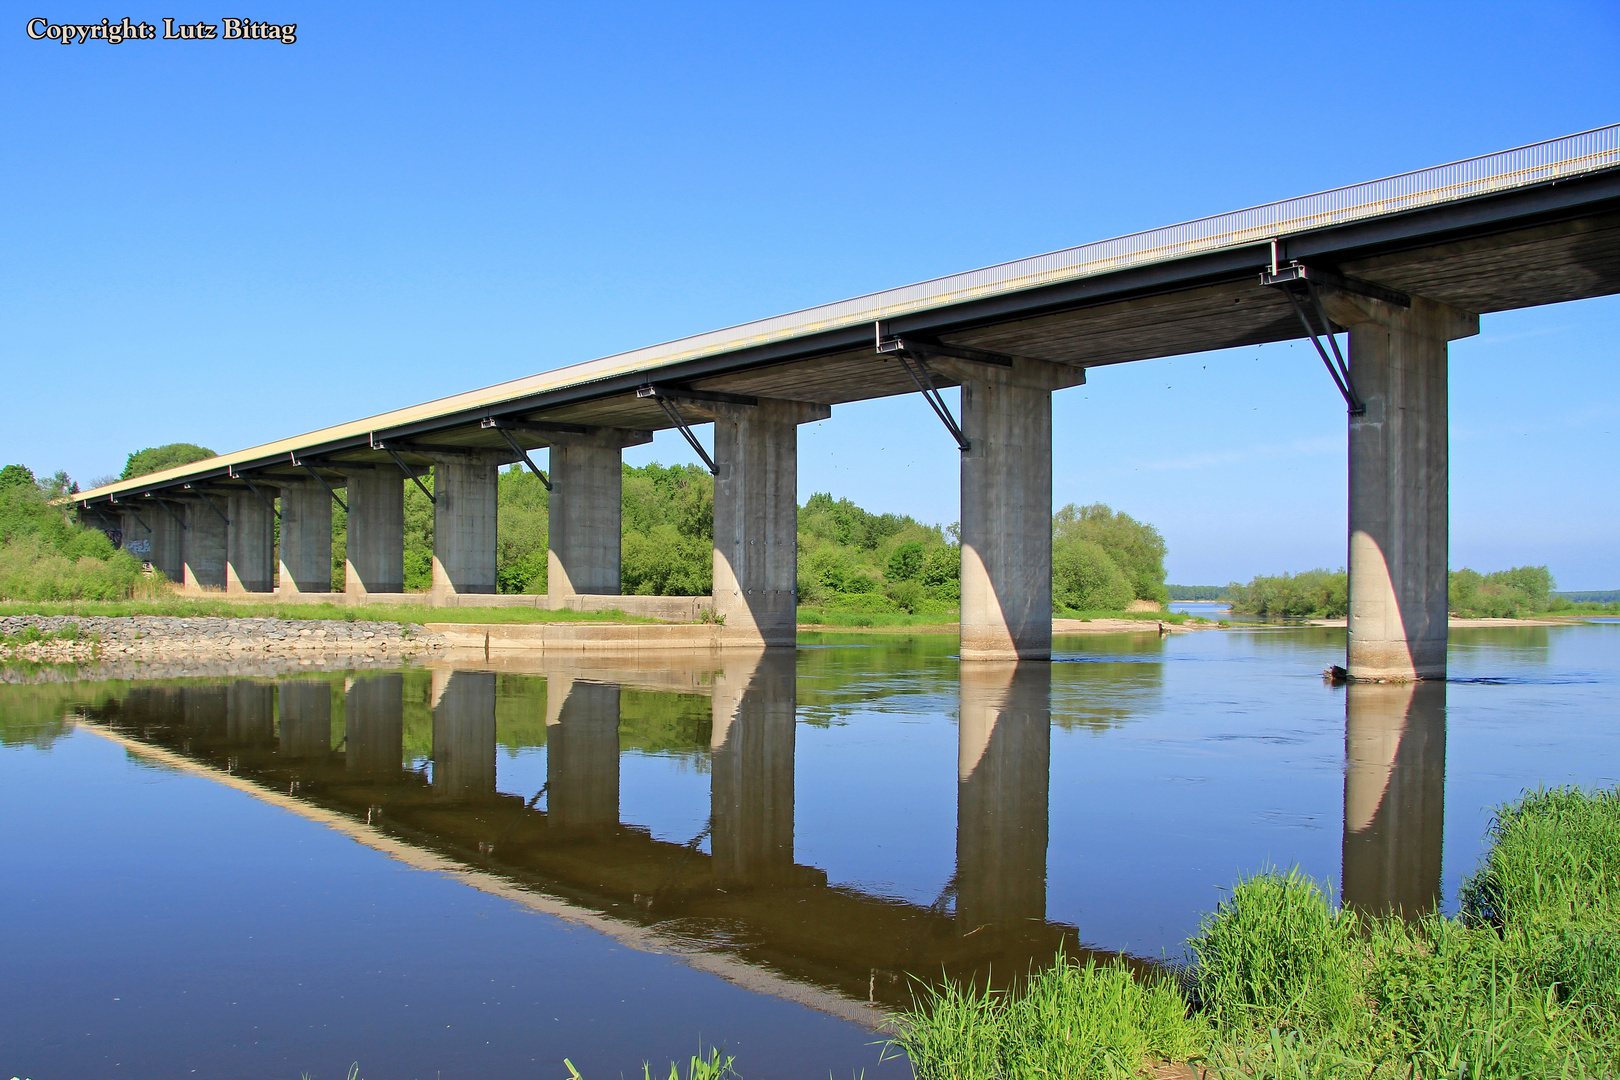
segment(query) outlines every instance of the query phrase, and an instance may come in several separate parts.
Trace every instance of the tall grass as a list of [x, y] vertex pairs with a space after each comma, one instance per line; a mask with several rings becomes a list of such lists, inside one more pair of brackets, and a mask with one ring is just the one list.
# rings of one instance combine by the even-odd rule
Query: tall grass
[[1140, 980], [1120, 964], [1076, 963], [1060, 955], [1056, 964], [1034, 976], [1020, 995], [959, 985], [925, 990], [919, 1013], [902, 1029], [893, 1046], [907, 1055], [919, 1080], [960, 1080], [1003, 1077], [1135, 1077], [1149, 1060], [1186, 1060], [1208, 1041], [1208, 1030], [1202, 1018], [1190, 1018], [1180, 992], [1167, 978]]
[[1298, 872], [1261, 874], [1241, 881], [1193, 939], [1185, 993], [1165, 976], [1138, 985], [1121, 965], [1077, 965], [1061, 957], [1017, 998], [954, 986], [923, 991], [895, 1039], [923, 1080], [1004, 1080], [1141, 1075], [1157, 1059], [1195, 1062], [1208, 1077], [1503, 1080], [1526, 1077], [1620, 1077], [1620, 791], [1565, 789], [1533, 791], [1497, 811], [1483, 865], [1464, 887], [1459, 918], [1433, 914], [1412, 921], [1339, 909], [1319, 886]]

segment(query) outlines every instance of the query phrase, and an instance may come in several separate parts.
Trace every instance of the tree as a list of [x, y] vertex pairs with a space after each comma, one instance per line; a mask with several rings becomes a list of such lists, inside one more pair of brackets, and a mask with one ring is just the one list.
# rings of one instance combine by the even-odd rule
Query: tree
[[1054, 546], [1053, 565], [1053, 606], [1082, 611], [1121, 611], [1135, 598], [1132, 586], [1125, 574], [1101, 545], [1089, 539], [1069, 537]]
[[1069, 503], [1054, 515], [1054, 561], [1058, 550], [1075, 541], [1087, 541], [1099, 545], [1128, 581], [1134, 598], [1162, 604], [1168, 600], [1164, 565], [1166, 546], [1162, 536], [1155, 527], [1113, 510], [1105, 504], [1096, 503], [1081, 508]]
[[34, 485], [36, 481], [34, 475], [30, 469], [20, 464], [12, 464], [0, 469], [0, 488], [8, 488], [23, 485]]
[[141, 450], [129, 455], [120, 479], [125, 480], [192, 463], [216, 456], [212, 450], [191, 443], [175, 443]]

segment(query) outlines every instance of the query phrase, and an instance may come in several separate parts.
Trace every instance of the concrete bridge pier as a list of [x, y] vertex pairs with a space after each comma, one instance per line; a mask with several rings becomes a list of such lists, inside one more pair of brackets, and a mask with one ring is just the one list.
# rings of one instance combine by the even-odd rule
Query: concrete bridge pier
[[399, 672], [353, 677], [348, 681], [345, 691], [345, 764], [348, 772], [372, 779], [389, 780], [397, 778], [403, 767], [403, 677]]
[[[150, 526], [151, 518], [154, 513], [160, 514], [164, 512], [154, 507], [142, 507], [139, 512], [132, 508], [121, 508], [115, 504], [113, 508], [116, 513], [116, 519], [122, 534], [122, 546], [129, 551], [131, 543], [144, 543], [150, 548], [155, 548], [154, 539], [154, 531]], [[91, 520], [87, 514], [81, 513], [80, 520], [85, 522]], [[151, 561], [151, 556], [146, 556], [144, 561]]]
[[1354, 294], [1340, 293], [1324, 298], [1330, 318], [1349, 329], [1349, 366], [1352, 385], [1366, 406], [1363, 414], [1349, 417], [1349, 602], [1347, 668], [1351, 679], [1394, 680], [1445, 678], [1448, 619], [1448, 341], [1478, 333], [1478, 316], [1416, 296], [1408, 309]]
[[331, 750], [331, 685], [324, 679], [281, 680], [277, 685], [280, 756], [291, 759], [309, 759], [325, 757]]
[[556, 435], [550, 449], [550, 478], [552, 482], [548, 520], [548, 593], [555, 608], [562, 598], [582, 594], [619, 595], [621, 590], [622, 482], [622, 448], [651, 442], [651, 432], [600, 428], [587, 435]]
[[433, 670], [432, 675], [433, 758], [432, 794], [435, 799], [454, 802], [482, 800], [493, 796], [496, 789], [496, 676], [494, 672]]
[[961, 381], [962, 428], [970, 447], [961, 454], [961, 658], [965, 661], [1048, 660], [1051, 654], [1052, 582], [1052, 391], [1085, 382], [1083, 369], [1019, 358], [1009, 367], [952, 360], [945, 364]]
[[1347, 687], [1346, 716], [1342, 896], [1345, 903], [1367, 912], [1398, 913], [1412, 919], [1434, 909], [1440, 899], [1444, 816], [1446, 732], [1446, 684], [1440, 680], [1390, 685], [1355, 681]]
[[281, 594], [328, 593], [332, 591], [331, 557], [332, 539], [332, 503], [330, 493], [317, 482], [285, 483], [280, 489], [280, 579], [277, 590]]
[[431, 590], [433, 602], [438, 605], [459, 594], [496, 594], [497, 488], [500, 456], [472, 452], [434, 456], [434, 547]]
[[1049, 787], [1050, 783], [1051, 669], [1049, 664], [1005, 662], [961, 664], [956, 894], [957, 931], [965, 935], [985, 926], [1015, 930], [1020, 923], [1044, 921], [1046, 914]]
[[139, 509], [141, 516], [150, 528], [151, 551], [147, 561], [170, 582], [184, 583], [184, 565], [182, 555], [185, 513], [166, 502], [155, 500], [144, 500]]
[[185, 524], [181, 547], [183, 566], [183, 586], [190, 590], [222, 590], [226, 587], [227, 525], [221, 513], [200, 497], [186, 499], [183, 519]]
[[269, 593], [274, 586], [274, 516], [266, 501], [275, 497], [275, 491], [261, 486], [262, 498], [251, 491], [233, 492], [229, 497], [226, 511], [229, 522], [227, 529], [226, 588], [227, 593]]
[[718, 470], [715, 480], [713, 594], [715, 615], [723, 617], [728, 644], [791, 647], [796, 643], [797, 576], [797, 425], [830, 417], [830, 406], [805, 402], [761, 399], [756, 406], [710, 404], [714, 417], [714, 457]]
[[790, 652], [771, 650], [728, 657], [712, 691], [711, 846], [715, 876], [723, 887], [776, 885], [790, 881], [794, 866], [796, 693], [796, 657]]
[[362, 601], [370, 593], [400, 593], [404, 592], [403, 571], [403, 486], [406, 482], [394, 468], [368, 468], [346, 471], [347, 533], [345, 556], [345, 593], [351, 600]]
[[620, 820], [620, 749], [621, 689], [620, 684], [590, 681], [548, 672], [546, 710], [547, 738], [547, 820], [550, 827], [572, 831], [601, 832], [616, 829]]

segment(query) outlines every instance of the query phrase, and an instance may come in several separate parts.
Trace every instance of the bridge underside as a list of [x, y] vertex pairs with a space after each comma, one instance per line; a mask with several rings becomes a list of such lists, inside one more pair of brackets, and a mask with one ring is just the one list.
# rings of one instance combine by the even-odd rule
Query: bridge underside
[[[952, 386], [964, 386], [964, 410], [1019, 392], [1022, 423], [986, 404], [977, 436], [953, 432], [963, 446], [963, 531], [982, 537], [1009, 537], [1050, 513], [1050, 411], [1041, 395], [1081, 381], [1087, 368], [1306, 337], [1307, 328], [1288, 290], [1260, 283], [1263, 274], [1300, 266], [1325, 284], [1309, 288], [1329, 332], [1352, 331], [1342, 374], [1352, 408], [1351, 544], [1353, 637], [1390, 636], [1377, 664], [1350, 663], [1352, 676], [1410, 679], [1438, 673], [1432, 660], [1412, 659], [1413, 626], [1430, 623], [1445, 591], [1445, 341], [1476, 332], [1480, 314], [1620, 293], [1620, 168], [1572, 179], [1332, 225], [1280, 238], [896, 313], [887, 318], [749, 339], [744, 326], [727, 348], [665, 346], [657, 364], [598, 362], [377, 417], [78, 496], [91, 516], [173, 502], [183, 538], [219, 547], [192, 558], [147, 519], [124, 534], [150, 537], [158, 567], [204, 587], [264, 581], [263, 567], [235, 568], [225, 550], [261, 552], [261, 539], [227, 536], [208, 515], [248, 493], [330, 495], [364, 477], [436, 474], [435, 596], [494, 592], [494, 470], [550, 446], [570, 513], [554, 522], [553, 567], [565, 593], [614, 592], [613, 491], [577, 492], [581, 477], [614, 476], [621, 448], [673, 427], [716, 423], [717, 524], [724, 518], [728, 540], [716, 546], [716, 608], [743, 645], [791, 642], [795, 588], [790, 505], [796, 500], [795, 428], [845, 403]], [[974, 657], [1034, 659], [1050, 655], [1050, 631], [1030, 631], [1026, 615], [1049, 597], [1049, 545], [982, 552], [964, 545], [964, 582], [982, 570], [985, 588], [964, 599], [963, 627], [975, 626]], [[398, 503], [370, 498], [359, 515], [362, 544], [349, 590], [372, 594], [397, 588]], [[283, 509], [282, 542], [318, 571], [321, 535], [306, 543], [299, 521], [320, 533], [322, 515], [304, 512], [291, 527]], [[283, 554], [281, 590], [321, 591], [320, 578], [298, 572]], [[563, 471], [560, 454], [587, 464]], [[1414, 322], [1409, 312], [1445, 313]]]

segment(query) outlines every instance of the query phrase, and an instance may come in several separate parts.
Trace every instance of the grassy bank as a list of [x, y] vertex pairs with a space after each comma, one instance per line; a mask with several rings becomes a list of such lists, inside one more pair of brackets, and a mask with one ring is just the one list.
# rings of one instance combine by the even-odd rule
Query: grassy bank
[[1620, 791], [1563, 790], [1533, 792], [1498, 811], [1488, 855], [1462, 891], [1460, 917], [1427, 916], [1411, 922], [1334, 907], [1319, 887], [1298, 874], [1268, 874], [1241, 882], [1189, 945], [1193, 963], [1182, 978], [1135, 979], [1119, 965], [1078, 964], [1061, 958], [1016, 997], [955, 986], [929, 994], [907, 1018], [894, 1046], [908, 1056], [919, 1080], [983, 1080], [1046, 1077], [1131, 1077], [1171, 1061], [1187, 1067], [1181, 1075], [1238, 1078], [1405, 1078], [1612, 1077], [1620, 1074]]
[[653, 623], [659, 620], [612, 610], [584, 612], [520, 607], [470, 608], [442, 608], [419, 604], [362, 604], [358, 605], [238, 602], [186, 596], [170, 596], [151, 600], [32, 602], [0, 602], [0, 616], [23, 615], [141, 616], [249, 618], [398, 622], [403, 624], [435, 622], [454, 623], [499, 623], [582, 622]]

